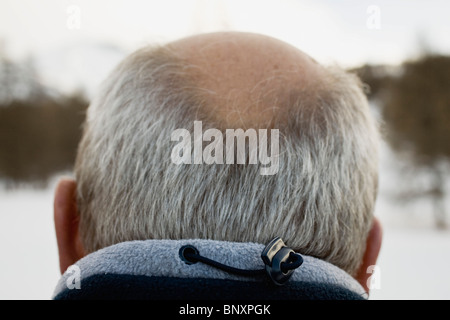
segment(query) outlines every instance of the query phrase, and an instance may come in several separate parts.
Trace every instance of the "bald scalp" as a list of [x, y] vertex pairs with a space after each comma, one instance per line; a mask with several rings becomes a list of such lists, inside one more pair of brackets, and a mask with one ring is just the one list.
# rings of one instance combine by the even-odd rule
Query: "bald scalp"
[[191, 78], [198, 92], [205, 101], [203, 110], [227, 128], [242, 128], [273, 127], [275, 122], [285, 122], [289, 107], [296, 104], [292, 99], [312, 100], [317, 96], [315, 92], [320, 86], [322, 82], [324, 71], [323, 67], [310, 57], [298, 49], [282, 41], [263, 35], [248, 33], [222, 32], [197, 35], [170, 43], [166, 46], [176, 56], [190, 66]]

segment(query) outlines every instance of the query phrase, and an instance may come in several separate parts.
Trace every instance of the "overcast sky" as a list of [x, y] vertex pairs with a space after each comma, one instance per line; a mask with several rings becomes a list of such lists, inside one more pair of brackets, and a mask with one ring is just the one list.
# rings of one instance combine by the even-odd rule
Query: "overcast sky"
[[[116, 47], [125, 54], [141, 46], [151, 43], [162, 43], [195, 33], [228, 30], [258, 32], [276, 37], [292, 44], [324, 63], [337, 63], [346, 67], [359, 65], [366, 62], [395, 64], [415, 56], [423, 45], [441, 53], [450, 53], [450, 0], [331, 0], [313, 1], [291, 0], [162, 0], [152, 1], [122, 0], [97, 1], [85, 0], [0, 0], [0, 42], [4, 51], [10, 56], [20, 58], [30, 55], [43, 58], [41, 63], [50, 74], [62, 69], [58, 64], [67, 64], [87, 53], [83, 48], [100, 45]], [[91, 61], [95, 57], [107, 70], [121, 55], [106, 57], [97, 56], [91, 52]], [[66, 55], [71, 51], [71, 60], [57, 56]]]

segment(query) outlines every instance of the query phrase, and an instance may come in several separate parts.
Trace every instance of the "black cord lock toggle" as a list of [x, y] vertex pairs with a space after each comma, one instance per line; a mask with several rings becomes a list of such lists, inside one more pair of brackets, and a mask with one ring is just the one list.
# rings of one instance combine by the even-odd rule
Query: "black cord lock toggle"
[[290, 248], [286, 246], [280, 237], [276, 237], [266, 246], [261, 254], [261, 257], [265, 265], [265, 269], [267, 273], [273, 282], [278, 285], [282, 285], [289, 280], [293, 273], [295, 269], [299, 267], [303, 262], [302, 256]]

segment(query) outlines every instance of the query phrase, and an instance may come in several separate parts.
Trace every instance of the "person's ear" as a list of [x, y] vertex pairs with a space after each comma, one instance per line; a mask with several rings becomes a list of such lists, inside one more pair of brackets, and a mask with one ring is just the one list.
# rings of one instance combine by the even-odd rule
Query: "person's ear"
[[370, 290], [368, 282], [369, 278], [372, 274], [368, 269], [371, 266], [375, 265], [381, 248], [382, 240], [382, 228], [380, 222], [377, 218], [373, 218], [373, 223], [366, 242], [366, 248], [362, 263], [359, 269], [355, 278], [363, 287], [368, 294]]
[[79, 237], [79, 217], [76, 202], [76, 182], [72, 179], [65, 178], [60, 180], [55, 190], [54, 207], [54, 219], [57, 242], [59, 256], [60, 268], [61, 273], [65, 272], [69, 266], [73, 264], [84, 256], [84, 250]]

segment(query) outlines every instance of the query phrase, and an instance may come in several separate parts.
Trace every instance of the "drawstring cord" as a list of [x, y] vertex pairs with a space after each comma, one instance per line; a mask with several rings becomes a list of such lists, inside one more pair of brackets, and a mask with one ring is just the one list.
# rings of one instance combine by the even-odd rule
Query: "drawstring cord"
[[301, 255], [286, 247], [280, 238], [275, 238], [266, 247], [261, 255], [265, 265], [265, 269], [256, 269], [252, 270], [246, 269], [242, 269], [226, 265], [206, 257], [202, 256], [196, 248], [190, 245], [186, 245], [180, 248], [179, 254], [181, 259], [188, 264], [192, 264], [200, 262], [233, 274], [244, 276], [260, 276], [268, 273], [273, 282], [279, 285], [284, 284], [290, 277], [295, 269], [301, 266], [303, 259]]
[[[266, 273], [266, 269], [253, 269], [255, 270], [241, 269], [237, 268], [220, 263], [216, 261], [192, 252], [188, 252], [184, 255], [187, 260], [194, 262], [201, 262], [217, 268], [227, 272], [239, 275], [246, 276], [257, 276], [262, 275]], [[286, 273], [290, 270], [293, 270], [299, 267], [303, 262], [300, 255], [295, 253], [291, 253], [288, 259], [292, 259], [292, 262], [285, 262], [281, 263], [281, 268], [282, 272]]]
[[185, 252], [184, 257], [192, 263], [201, 262], [224, 271], [235, 274], [245, 276], [256, 276], [265, 274], [265, 269], [259, 269], [253, 270], [241, 269], [226, 265], [216, 261], [200, 255], [201, 254], [190, 252]]

